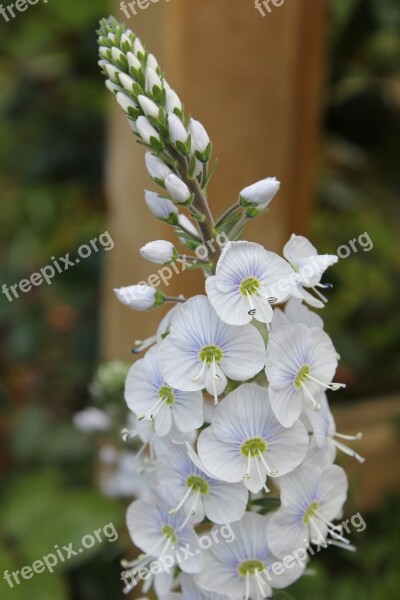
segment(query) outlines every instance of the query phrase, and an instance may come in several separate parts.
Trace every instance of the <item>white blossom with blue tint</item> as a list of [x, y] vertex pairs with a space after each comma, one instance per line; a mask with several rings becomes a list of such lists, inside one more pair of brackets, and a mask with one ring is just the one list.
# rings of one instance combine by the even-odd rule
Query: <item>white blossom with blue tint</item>
[[223, 400], [216, 409], [211, 425], [200, 434], [198, 442], [199, 455], [206, 469], [215, 477], [231, 483], [242, 481], [250, 491], [256, 493], [263, 489], [269, 491], [265, 482], [267, 478], [286, 474], [298, 467], [305, 458], [309, 445], [308, 435], [303, 423], [297, 422], [289, 429], [283, 427], [276, 418], [269, 403], [268, 390], [252, 384], [243, 384]]

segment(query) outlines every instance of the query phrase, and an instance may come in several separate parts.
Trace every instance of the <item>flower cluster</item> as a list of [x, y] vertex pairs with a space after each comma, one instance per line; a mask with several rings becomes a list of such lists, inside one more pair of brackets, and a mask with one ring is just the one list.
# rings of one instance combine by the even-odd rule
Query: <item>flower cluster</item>
[[[325, 392], [346, 387], [334, 380], [339, 358], [319, 316], [307, 307], [321, 308], [326, 301], [319, 289], [331, 287], [320, 282], [325, 270], [339, 259], [333, 255], [322, 255], [302, 236], [292, 235], [281, 257], [258, 244], [238, 240], [247, 221], [265, 213], [281, 184], [271, 176], [242, 190], [234, 204], [215, 222], [207, 201], [207, 186], [214, 168], [210, 165], [212, 145], [202, 124], [186, 116], [182, 103], [168, 83], [154, 56], [147, 52], [137, 36], [112, 19], [102, 21], [99, 33], [100, 65], [107, 78], [106, 85], [115, 96], [140, 144], [146, 147], [145, 163], [152, 181], [163, 189], [160, 193], [145, 191], [145, 202], [155, 217], [173, 228], [185, 251], [194, 249], [223, 232], [230, 241], [222, 248], [215, 248], [205, 261], [184, 255], [191, 268], [201, 268], [205, 276], [205, 293], [188, 299], [171, 297], [148, 285], [129, 286], [114, 290], [119, 300], [133, 309], [147, 311], [171, 301], [174, 305], [151, 338], [136, 342], [135, 352], [146, 351], [130, 368], [125, 385], [125, 400], [137, 425], [123, 434], [126, 441], [138, 438], [143, 442], [138, 455], [145, 488], [128, 508], [127, 525], [133, 542], [143, 553], [131, 563], [124, 563], [126, 592], [136, 584], [135, 575], [151, 563], [159, 565], [145, 581], [144, 594], [153, 584], [159, 598], [259, 600], [272, 597], [275, 589], [285, 588], [301, 576], [306, 565], [285, 560], [299, 548], [309, 544], [350, 546], [334, 520], [340, 516], [347, 494], [347, 479], [343, 469], [333, 464], [338, 449], [364, 460], [341, 441], [353, 438], [337, 433]], [[140, 250], [144, 258], [158, 264], [169, 264], [182, 256], [170, 241], [151, 241]], [[198, 534], [209, 526], [211, 538], [220, 524], [231, 524], [234, 540], [202, 549]], [[271, 565], [284, 558], [285, 569], [271, 571]], [[176, 548], [187, 548], [185, 559], [179, 558]], [[281, 495], [271, 498], [270, 486]], [[278, 509], [266, 515], [271, 504]]]

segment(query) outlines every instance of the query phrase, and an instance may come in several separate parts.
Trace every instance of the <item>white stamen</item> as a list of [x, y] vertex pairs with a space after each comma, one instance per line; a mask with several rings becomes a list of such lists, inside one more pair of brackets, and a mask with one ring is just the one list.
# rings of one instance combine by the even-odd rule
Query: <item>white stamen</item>
[[217, 374], [216, 369], [216, 364], [215, 357], [213, 357], [212, 369], [213, 371], [213, 384], [214, 400], [214, 404], [218, 406], [218, 396], [216, 386], [216, 382], [217, 380], [221, 380], [221, 377]]
[[260, 450], [259, 452], [259, 456], [264, 465], [266, 469], [268, 474], [271, 476], [277, 476], [278, 474], [278, 470], [269, 466], [262, 452]]
[[364, 435], [360, 432], [355, 435], [349, 435], [341, 434], [336, 432], [332, 435], [334, 436], [344, 440], [354, 441], [356, 440], [360, 440], [363, 436]]
[[255, 316], [256, 312], [256, 309], [250, 294], [247, 290], [246, 292], [246, 296], [251, 308], [251, 310], [247, 313], [251, 316]]
[[203, 361], [203, 364], [200, 373], [196, 376], [192, 378], [192, 382], [195, 383], [197, 383], [201, 378], [203, 374], [206, 367], [206, 361]]
[[328, 542], [329, 545], [333, 545], [351, 552], [356, 552], [356, 547], [353, 545], [349, 544], [345, 544], [335, 540], [329, 539]]
[[190, 495], [193, 489], [192, 485], [191, 487], [188, 488], [188, 489], [181, 500], [176, 507], [170, 510], [169, 509], [169, 514], [172, 515], [176, 514], [184, 504]]
[[247, 471], [245, 474], [243, 478], [245, 479], [249, 479], [251, 475], [251, 455], [249, 452], [248, 457], [247, 467]]
[[263, 488], [266, 493], [270, 493], [268, 492], [270, 491], [265, 482], [265, 477], [262, 475], [259, 463], [257, 458], [255, 456], [255, 461], [259, 477]]
[[344, 453], [349, 456], [353, 457], [354, 458], [359, 462], [361, 463], [365, 462], [365, 458], [360, 455], [350, 448], [344, 444], [343, 444], [332, 438], [331, 438], [334, 445]]
[[313, 404], [315, 411], [318, 412], [321, 410], [321, 406], [320, 404], [316, 402], [311, 393], [308, 389], [304, 382], [301, 383], [302, 387], [311, 400]]
[[315, 286], [311, 288], [313, 289], [313, 290], [320, 299], [325, 303], [329, 302], [328, 301], [328, 299], [321, 293], [317, 290]]
[[346, 384], [332, 382], [334, 383], [325, 383], [317, 379], [311, 375], [306, 373], [306, 377], [325, 388], [335, 391], [339, 390], [341, 388], [346, 388]]
[[249, 600], [250, 598], [250, 575], [247, 571], [246, 573], [246, 582], [245, 599], [243, 600]]
[[182, 524], [179, 526], [178, 530], [181, 531], [187, 524], [190, 519], [190, 517], [195, 515], [198, 502], [198, 501], [200, 497], [200, 492], [198, 491], [197, 490], [194, 501], [191, 508]]

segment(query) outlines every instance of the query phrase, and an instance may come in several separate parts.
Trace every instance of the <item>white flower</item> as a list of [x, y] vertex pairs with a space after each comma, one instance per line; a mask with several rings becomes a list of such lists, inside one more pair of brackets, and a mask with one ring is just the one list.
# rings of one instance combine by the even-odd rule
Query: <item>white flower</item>
[[242, 325], [250, 322], [253, 317], [259, 321], [267, 324], [271, 322], [273, 317], [272, 303], [282, 300], [286, 297], [289, 286], [288, 280], [291, 275], [291, 271], [286, 262], [279, 256], [266, 250], [259, 244], [243, 241], [227, 243], [224, 248], [216, 268], [216, 275], [208, 278], [206, 282], [206, 290], [211, 303], [222, 320], [233, 325]]
[[287, 303], [283, 312], [279, 308], [274, 309], [274, 314], [271, 326], [272, 331], [275, 331], [279, 328], [291, 324], [298, 323], [302, 323], [310, 327], [316, 327], [323, 329], [324, 324], [322, 318], [314, 312], [309, 310], [302, 302], [300, 299], [292, 297]]
[[[297, 276], [296, 287], [292, 294], [303, 299], [309, 304], [317, 308], [322, 308], [327, 300], [316, 288], [328, 288], [332, 286], [328, 285], [324, 285], [320, 284], [321, 277], [326, 269], [339, 261], [337, 255], [319, 255], [315, 247], [304, 237], [293, 234], [285, 246], [283, 252], [285, 258], [289, 262]], [[320, 299], [319, 301], [303, 287], [311, 287]]]
[[270, 333], [267, 347], [266, 364], [266, 373], [269, 383], [269, 389], [271, 405], [276, 416], [283, 426], [290, 427], [298, 420], [303, 406], [313, 406], [316, 411], [320, 410], [320, 396], [326, 389], [337, 390], [345, 385], [331, 382], [337, 367], [337, 356], [331, 340], [325, 332], [318, 328], [309, 328], [303, 324], [293, 324], [279, 329]]
[[200, 427], [203, 423], [202, 402], [202, 394], [198, 391], [182, 392], [167, 384], [161, 372], [159, 361], [160, 353], [160, 345], [156, 345], [149, 350], [144, 357], [133, 364], [127, 376], [125, 387], [125, 398], [129, 408], [141, 419], [154, 420], [156, 433], [160, 436], [164, 436], [168, 434], [174, 421], [178, 430], [184, 432], [190, 432]]
[[147, 260], [153, 263], [158, 264], [164, 265], [176, 261], [179, 256], [174, 246], [171, 242], [163, 240], [156, 241], [150, 242], [140, 249], [141, 255]]
[[175, 110], [182, 111], [182, 104], [178, 96], [175, 91], [170, 88], [166, 90], [166, 101], [165, 106], [167, 113], [174, 113]]
[[273, 555], [265, 538], [265, 533], [269, 524], [271, 517], [247, 512], [241, 521], [230, 525], [235, 539], [229, 544], [214, 545], [204, 553], [204, 569], [196, 577], [197, 582], [204, 589], [226, 595], [231, 600], [258, 600], [271, 597], [273, 589], [279, 589], [287, 587], [301, 576], [304, 570], [294, 559], [289, 567], [284, 567], [280, 575], [275, 575], [275, 570], [271, 570], [271, 565], [277, 562], [277, 558]]
[[176, 114], [170, 113], [168, 116], [168, 123], [171, 141], [175, 146], [179, 142], [183, 144], [187, 142], [188, 137], [188, 133], [185, 128], [182, 122]]
[[136, 112], [138, 107], [136, 103], [132, 100], [125, 94], [119, 91], [116, 95], [116, 99], [121, 108], [123, 109], [125, 113], [130, 114], [130, 109], [131, 109]]
[[[154, 179], [164, 182], [165, 177], [171, 173], [172, 173], [171, 169], [159, 158], [153, 154], [149, 151], [146, 151], [145, 160], [146, 166], [150, 176]], [[175, 212], [176, 210], [175, 206], [174, 208]]]
[[242, 190], [239, 195], [239, 200], [240, 204], [247, 207], [252, 206], [256, 207], [262, 210], [266, 209], [280, 188], [280, 182], [275, 178], [267, 178], [251, 185]]
[[118, 77], [121, 73], [120, 69], [109, 63], [104, 61], [101, 61], [110, 79], [114, 82], [118, 83]]
[[88, 407], [88, 408], [75, 414], [73, 417], [73, 422], [76, 428], [81, 431], [84, 432], [107, 431], [111, 425], [110, 417], [105, 411], [92, 407]]
[[139, 285], [135, 285], [114, 289], [114, 293], [115, 293], [120, 302], [131, 308], [141, 311], [146, 311], [156, 307], [164, 302], [165, 296], [160, 292], [154, 288], [144, 284]]
[[[279, 480], [281, 492], [281, 508], [271, 516], [267, 531], [267, 541], [274, 554], [280, 558], [299, 549], [306, 548], [310, 542], [320, 545], [326, 545], [327, 535], [347, 546], [349, 542], [341, 536], [339, 527], [334, 525], [332, 521], [341, 515], [342, 508], [347, 496], [348, 483], [344, 470], [336, 465], [331, 465], [321, 469], [315, 466], [314, 468], [302, 467]], [[333, 543], [331, 539], [328, 543]]]
[[147, 97], [143, 95], [139, 95], [138, 97], [138, 101], [142, 109], [146, 116], [151, 116], [157, 119], [159, 118], [159, 107], [152, 100]]
[[285, 429], [277, 420], [270, 406], [267, 389], [251, 384], [244, 384], [224, 398], [215, 410], [211, 425], [201, 433], [198, 442], [199, 455], [206, 469], [215, 477], [228, 482], [243, 482], [251, 492], [256, 493], [263, 489], [269, 491], [265, 482], [267, 477], [277, 477], [288, 473], [300, 465], [306, 456], [309, 445], [307, 430], [302, 423], [298, 422], [290, 429]]
[[165, 185], [169, 193], [174, 200], [179, 203], [185, 203], [189, 201], [191, 196], [191, 193], [187, 185], [179, 178], [175, 174], [171, 173], [165, 177]]
[[228, 484], [209, 475], [200, 459], [189, 444], [162, 443], [157, 445], [158, 469], [158, 479], [162, 487], [166, 492], [171, 504], [176, 507], [169, 512], [175, 513], [182, 510], [185, 517], [184, 524], [191, 519], [197, 523], [203, 521], [205, 516], [214, 523], [224, 524], [239, 520], [244, 515], [248, 500], [248, 492], [242, 484]]
[[178, 210], [174, 204], [169, 200], [161, 197], [157, 194], [153, 192], [146, 190], [145, 193], [145, 201], [148, 207], [156, 218], [164, 221], [177, 223]]
[[227, 384], [227, 377], [237, 381], [244, 381], [256, 375], [263, 367], [265, 359], [263, 339], [258, 331], [251, 325], [240, 327], [233, 327], [221, 321], [205, 296], [195, 296], [180, 306], [173, 317], [169, 336], [161, 343], [160, 362], [167, 384], [186, 391], [206, 389], [217, 400], [217, 396], [223, 392]]
[[208, 135], [203, 125], [198, 121], [191, 119], [189, 126], [189, 132], [191, 136], [192, 145], [194, 150], [203, 153], [206, 151], [210, 144], [210, 140]]
[[152, 138], [160, 142], [160, 137], [158, 133], [154, 127], [150, 123], [146, 117], [140, 116], [136, 122], [137, 129], [139, 133], [142, 138], [147, 144], [151, 144]]
[[134, 81], [130, 76], [125, 73], [121, 73], [119, 76], [119, 80], [124, 89], [129, 92], [132, 92]]
[[154, 94], [155, 90], [161, 91], [163, 86], [160, 78], [156, 71], [152, 67], [147, 67], [145, 71], [145, 87], [147, 92]]
[[169, 568], [173, 570], [176, 563], [176, 555], [173, 550], [187, 547], [192, 555], [181, 561], [179, 565], [184, 572], [191, 573], [197, 573], [201, 570], [203, 561], [198, 543], [198, 538], [192, 527], [188, 526], [180, 529], [179, 516], [169, 514], [169, 506], [158, 494], [156, 503], [140, 500], [133, 502], [128, 508], [126, 519], [129, 532], [134, 544], [146, 554], [133, 562], [131, 568], [136, 571], [139, 567], [150, 563], [153, 557], [160, 559], [168, 555], [173, 559], [173, 565]]
[[131, 52], [128, 52], [126, 56], [127, 58], [129, 67], [135, 71], [137, 71], [141, 69], [141, 64], [137, 57]]
[[318, 466], [325, 466], [333, 463], [335, 459], [337, 449], [352, 457], [356, 458], [361, 464], [366, 460], [340, 440], [353, 441], [361, 439], [362, 434], [352, 435], [341, 434], [336, 432], [336, 424], [329, 408], [328, 402], [325, 393], [320, 396], [321, 411], [317, 413], [313, 410], [308, 408], [304, 408], [302, 418], [312, 434], [311, 444], [310, 449], [304, 464], [315, 464]]

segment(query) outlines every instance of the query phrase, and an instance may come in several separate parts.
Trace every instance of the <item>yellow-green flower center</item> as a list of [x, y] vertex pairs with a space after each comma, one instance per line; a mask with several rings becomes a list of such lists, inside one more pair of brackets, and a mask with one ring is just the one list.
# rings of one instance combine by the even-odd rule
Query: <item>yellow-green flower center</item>
[[317, 511], [319, 506], [319, 502], [313, 501], [310, 505], [305, 512], [302, 518], [302, 521], [304, 525], [308, 525], [310, 521], [315, 515]]
[[296, 388], [300, 389], [302, 385], [305, 381], [307, 379], [307, 375], [309, 374], [311, 369], [309, 365], [304, 365], [298, 371], [294, 380], [294, 384]]
[[239, 575], [244, 577], [248, 575], [253, 577], [257, 573], [262, 573], [265, 569], [264, 565], [261, 561], [255, 560], [250, 560], [243, 562], [239, 565], [238, 570]]
[[256, 438], [252, 438], [247, 440], [242, 444], [240, 449], [243, 455], [247, 458], [250, 456], [254, 457], [258, 456], [261, 451], [262, 455], [267, 449], [267, 444], [262, 438], [258, 437]]
[[168, 386], [164, 385], [159, 388], [158, 394], [160, 398], [161, 399], [169, 406], [173, 405], [175, 401], [175, 397], [173, 392], [171, 388]]
[[161, 532], [163, 536], [174, 544], [176, 544], [178, 540], [177, 539], [174, 528], [168, 525], [164, 525], [162, 528]]
[[208, 345], [210, 346], [205, 346], [200, 350], [198, 354], [200, 361], [204, 362], [208, 365], [211, 365], [214, 361], [218, 363], [222, 360], [223, 356], [222, 350], [218, 347], [214, 345]]
[[260, 283], [258, 279], [254, 277], [250, 277], [242, 281], [239, 287], [240, 292], [244, 297], [248, 294], [253, 295], [257, 293], [257, 292], [260, 288]]
[[188, 488], [192, 488], [193, 492], [198, 492], [202, 495], [203, 495], [207, 494], [209, 490], [209, 486], [208, 485], [204, 479], [200, 477], [195, 475], [190, 475], [186, 480], [186, 485]]

